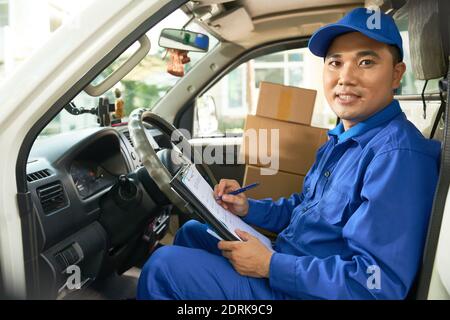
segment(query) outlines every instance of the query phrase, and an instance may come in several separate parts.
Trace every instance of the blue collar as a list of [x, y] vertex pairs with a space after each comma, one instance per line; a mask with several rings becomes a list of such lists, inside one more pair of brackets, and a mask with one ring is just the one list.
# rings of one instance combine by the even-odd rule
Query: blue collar
[[336, 137], [340, 143], [352, 139], [359, 143], [363, 142], [362, 141], [361, 136], [362, 135], [371, 129], [376, 127], [392, 119], [401, 113], [402, 111], [399, 104], [397, 100], [393, 100], [390, 104], [367, 119], [357, 124], [346, 131], [344, 131], [343, 123], [341, 122], [333, 129], [328, 132], [328, 135]]

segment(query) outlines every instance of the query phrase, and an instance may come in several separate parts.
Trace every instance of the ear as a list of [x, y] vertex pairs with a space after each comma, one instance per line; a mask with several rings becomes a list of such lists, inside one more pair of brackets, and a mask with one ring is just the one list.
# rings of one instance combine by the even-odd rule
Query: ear
[[406, 66], [404, 62], [398, 62], [394, 67], [393, 77], [392, 82], [392, 89], [394, 90], [400, 87], [400, 83], [403, 76], [406, 70]]

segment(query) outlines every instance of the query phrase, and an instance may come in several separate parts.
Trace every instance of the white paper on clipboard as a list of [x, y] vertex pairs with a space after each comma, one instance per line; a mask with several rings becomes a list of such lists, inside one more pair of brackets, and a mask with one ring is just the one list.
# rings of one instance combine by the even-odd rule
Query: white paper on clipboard
[[211, 187], [198, 171], [194, 165], [189, 165], [189, 166], [184, 173], [182, 178], [182, 182], [194, 195], [214, 217], [218, 220], [234, 235], [239, 238], [235, 231], [237, 229], [247, 232], [256, 237], [267, 247], [273, 252], [270, 239], [265, 236], [243, 221], [243, 220], [219, 205], [214, 198], [213, 191]]

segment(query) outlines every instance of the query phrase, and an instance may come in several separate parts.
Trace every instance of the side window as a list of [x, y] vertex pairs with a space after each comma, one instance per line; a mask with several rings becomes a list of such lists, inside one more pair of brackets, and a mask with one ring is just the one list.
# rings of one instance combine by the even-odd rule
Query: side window
[[273, 53], [250, 60], [238, 66], [221, 79], [202, 96], [197, 98], [194, 113], [194, 137], [208, 137], [236, 135], [242, 134], [246, 115], [255, 113], [258, 99], [260, 81], [266, 81], [286, 85], [308, 88], [317, 90], [316, 104], [313, 116], [312, 125], [317, 127], [332, 128], [336, 122], [336, 118], [327, 104], [323, 96], [322, 79], [323, 60], [311, 54], [307, 48], [301, 48]]

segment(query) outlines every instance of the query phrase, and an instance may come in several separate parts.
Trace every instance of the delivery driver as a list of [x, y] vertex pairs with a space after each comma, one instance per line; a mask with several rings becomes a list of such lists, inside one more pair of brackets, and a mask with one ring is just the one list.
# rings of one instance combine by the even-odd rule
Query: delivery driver
[[[309, 41], [309, 48], [313, 54], [324, 58], [323, 82], [326, 98], [334, 113], [342, 120], [338, 126], [329, 132], [329, 140], [318, 151], [316, 161], [305, 178], [303, 191], [277, 201], [247, 199], [244, 194], [223, 196], [223, 206], [249, 223], [279, 233], [272, 253], [257, 239], [246, 233], [238, 233], [244, 241], [219, 241], [206, 232], [206, 226], [196, 221], [187, 222], [177, 233], [173, 245], [157, 249], [143, 268], [138, 287], [138, 299], [404, 299], [415, 279], [421, 259], [430, 211], [437, 181], [440, 146], [438, 142], [427, 140], [406, 118], [393, 94], [405, 71], [401, 36], [392, 18], [380, 12], [379, 25], [367, 23], [375, 12], [360, 8], [352, 11], [335, 24], [328, 25], [318, 30]], [[233, 180], [222, 180], [215, 188], [215, 194], [220, 196], [238, 188], [239, 184]]]

